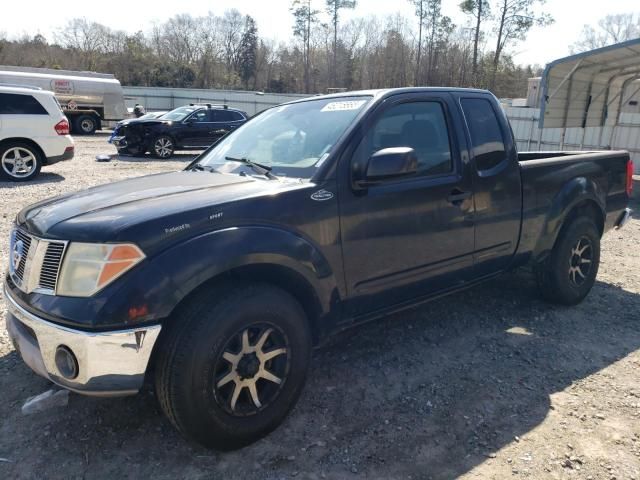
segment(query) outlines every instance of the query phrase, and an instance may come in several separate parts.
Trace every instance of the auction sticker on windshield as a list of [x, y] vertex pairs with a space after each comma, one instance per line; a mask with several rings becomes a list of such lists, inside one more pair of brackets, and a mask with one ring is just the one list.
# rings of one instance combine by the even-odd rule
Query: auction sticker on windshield
[[362, 100], [360, 101], [344, 101], [332, 102], [325, 105], [321, 110], [321, 112], [341, 111], [356, 110], [360, 108], [367, 100]]

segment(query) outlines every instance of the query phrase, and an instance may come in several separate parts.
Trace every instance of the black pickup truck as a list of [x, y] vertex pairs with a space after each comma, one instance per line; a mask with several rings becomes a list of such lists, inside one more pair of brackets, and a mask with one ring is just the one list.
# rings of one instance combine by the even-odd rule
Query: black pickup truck
[[246, 123], [200, 156], [183, 171], [134, 178], [39, 202], [19, 212], [11, 240], [10, 268], [4, 283], [9, 334], [26, 363], [37, 373], [66, 388], [90, 395], [123, 395], [138, 392], [145, 378], [154, 382], [159, 402], [173, 424], [187, 437], [211, 448], [230, 449], [246, 445], [277, 427], [298, 398], [308, 370], [311, 350], [331, 333], [469, 287], [515, 267], [531, 265], [544, 298], [567, 306], [581, 301], [592, 288], [598, 270], [601, 237], [608, 229], [621, 227], [628, 220], [633, 168], [627, 152], [541, 152], [517, 154], [509, 124], [494, 96], [483, 90], [415, 88], [358, 92], [310, 98], [272, 108]]

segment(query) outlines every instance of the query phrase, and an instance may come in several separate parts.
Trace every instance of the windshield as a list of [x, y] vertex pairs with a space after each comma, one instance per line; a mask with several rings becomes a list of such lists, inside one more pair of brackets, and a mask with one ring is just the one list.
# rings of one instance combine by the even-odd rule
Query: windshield
[[187, 116], [198, 108], [194, 106], [182, 106], [162, 115], [162, 120], [180, 121], [184, 120]]
[[246, 165], [233, 159], [247, 160], [272, 169], [272, 173], [279, 177], [311, 178], [319, 166], [326, 160], [335, 144], [358, 114], [370, 100], [370, 96], [357, 96], [312, 100], [275, 107], [264, 112], [222, 140], [215, 148], [204, 154], [198, 163], [224, 173], [237, 173], [248, 170]]

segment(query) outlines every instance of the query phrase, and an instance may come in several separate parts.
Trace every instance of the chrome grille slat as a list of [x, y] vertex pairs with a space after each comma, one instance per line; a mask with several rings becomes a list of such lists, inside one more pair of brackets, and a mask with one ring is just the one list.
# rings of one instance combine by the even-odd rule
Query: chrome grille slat
[[65, 247], [64, 243], [50, 241], [47, 246], [47, 249], [41, 266], [39, 282], [39, 288], [48, 289], [55, 292], [61, 262]]
[[33, 236], [18, 228], [15, 232], [15, 240], [23, 242], [23, 253], [12, 275], [17, 286], [27, 293], [35, 292], [45, 294], [54, 295], [63, 257], [68, 242], [43, 239]]

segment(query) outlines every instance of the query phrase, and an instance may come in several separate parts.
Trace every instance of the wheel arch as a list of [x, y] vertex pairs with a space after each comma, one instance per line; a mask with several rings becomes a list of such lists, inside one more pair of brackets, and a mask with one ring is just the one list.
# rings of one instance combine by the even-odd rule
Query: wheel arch
[[556, 196], [553, 200], [539, 239], [535, 247], [533, 257], [535, 261], [542, 261], [553, 248], [562, 230], [574, 219], [580, 216], [588, 216], [593, 219], [602, 237], [604, 232], [606, 215], [604, 205], [603, 194], [596, 183], [584, 177], [578, 177], [567, 183]]
[[22, 143], [27, 144], [31, 146], [36, 149], [40, 156], [40, 159], [43, 165], [47, 165], [47, 158], [44, 152], [38, 143], [33, 140], [28, 138], [18, 137], [11, 137], [0, 140], [0, 148], [4, 148], [6, 145], [10, 145], [14, 143]]

